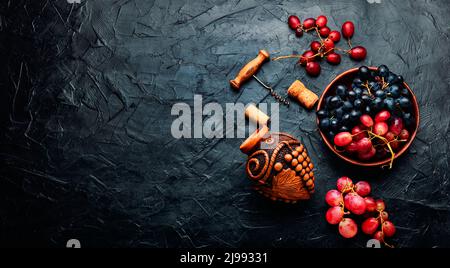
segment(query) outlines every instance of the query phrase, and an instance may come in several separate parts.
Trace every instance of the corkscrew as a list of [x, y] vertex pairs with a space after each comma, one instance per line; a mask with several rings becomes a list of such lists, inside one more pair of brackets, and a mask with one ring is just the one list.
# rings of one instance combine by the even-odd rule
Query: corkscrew
[[231, 86], [236, 89], [240, 89], [242, 83], [246, 81], [252, 77], [260, 84], [269, 91], [270, 95], [278, 102], [285, 105], [289, 106], [290, 103], [286, 96], [284, 97], [277, 93], [274, 89], [263, 82], [255, 74], [260, 68], [265, 61], [269, 59], [270, 55], [266, 50], [260, 50], [257, 57], [253, 59], [253, 60], [249, 62], [242, 68], [238, 74], [235, 79], [231, 80], [230, 81]]
[[257, 76], [253, 75], [253, 78], [265, 88], [268, 90], [272, 97], [274, 97], [277, 102], [284, 104], [288, 106], [290, 105], [289, 100], [285, 97], [283, 97], [279, 94], [271, 87], [262, 82]]

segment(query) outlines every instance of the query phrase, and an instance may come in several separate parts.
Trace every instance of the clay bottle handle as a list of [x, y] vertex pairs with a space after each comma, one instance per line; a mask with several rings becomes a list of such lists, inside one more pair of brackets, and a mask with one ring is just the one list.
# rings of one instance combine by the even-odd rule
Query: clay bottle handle
[[244, 82], [254, 75], [266, 60], [270, 57], [269, 53], [265, 50], [260, 50], [257, 57], [251, 61], [246, 64], [239, 72], [236, 78], [230, 81], [231, 86], [236, 89], [239, 89], [242, 83]]

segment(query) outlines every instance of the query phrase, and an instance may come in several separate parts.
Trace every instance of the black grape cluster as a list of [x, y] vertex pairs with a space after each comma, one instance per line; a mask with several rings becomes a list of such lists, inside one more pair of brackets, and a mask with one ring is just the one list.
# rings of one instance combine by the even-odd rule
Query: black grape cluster
[[412, 105], [410, 93], [404, 86], [403, 81], [403, 77], [392, 72], [384, 65], [380, 65], [375, 72], [364, 66], [360, 67], [356, 76], [349, 87], [343, 84], [336, 85], [335, 94], [326, 97], [324, 108], [318, 111], [319, 125], [320, 129], [331, 139], [338, 133], [343, 132], [349, 132], [355, 125], [359, 124], [360, 115], [367, 114], [373, 117], [381, 110], [387, 110], [392, 114], [403, 119], [406, 127], [410, 127], [414, 125], [414, 118], [412, 114]]

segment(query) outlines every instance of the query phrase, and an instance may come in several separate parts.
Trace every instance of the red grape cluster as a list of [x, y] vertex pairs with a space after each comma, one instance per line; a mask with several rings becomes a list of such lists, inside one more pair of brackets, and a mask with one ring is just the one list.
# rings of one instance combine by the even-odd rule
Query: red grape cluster
[[358, 233], [358, 226], [354, 219], [347, 217], [353, 214], [358, 216], [362, 215], [365, 219], [361, 226], [363, 233], [369, 235], [383, 243], [387, 246], [392, 247], [385, 242], [385, 238], [392, 237], [396, 231], [394, 224], [388, 220], [388, 214], [385, 210], [385, 204], [383, 200], [376, 200], [369, 196], [371, 189], [370, 184], [365, 181], [359, 181], [355, 185], [349, 177], [342, 177], [337, 180], [337, 190], [335, 189], [328, 191], [325, 197], [326, 202], [330, 207], [326, 213], [326, 219], [328, 223], [334, 225], [339, 224], [339, 233], [345, 238], [352, 238]]
[[397, 151], [401, 148], [400, 143], [408, 141], [410, 136], [409, 131], [404, 126], [402, 118], [398, 117], [391, 117], [390, 111], [384, 110], [377, 114], [373, 120], [370, 115], [366, 114], [361, 115], [359, 119], [360, 123], [352, 128], [351, 133], [348, 131], [340, 132], [334, 136], [333, 140], [335, 145], [343, 149], [351, 155], [355, 154], [359, 159], [365, 161], [370, 160], [375, 157], [381, 159], [385, 158], [388, 152], [393, 152]]
[[294, 15], [288, 17], [288, 24], [291, 29], [295, 31], [297, 37], [303, 36], [303, 32], [315, 32], [320, 40], [313, 41], [310, 45], [310, 50], [305, 51], [301, 56], [295, 55], [277, 57], [274, 60], [286, 58], [299, 58], [298, 63], [305, 67], [307, 73], [312, 76], [317, 76], [321, 73], [321, 68], [318, 60], [325, 57], [327, 62], [333, 65], [338, 65], [341, 61], [341, 55], [335, 52], [338, 51], [342, 51], [348, 54], [353, 59], [359, 61], [365, 59], [367, 52], [365, 48], [361, 46], [353, 47], [350, 41], [354, 33], [354, 25], [352, 22], [348, 21], [343, 24], [341, 29], [342, 35], [346, 39], [350, 49], [349, 50], [345, 50], [335, 47], [335, 44], [339, 42], [341, 38], [341, 33], [336, 30], [331, 30], [327, 25], [328, 20], [326, 16], [321, 15], [316, 18], [307, 18], [301, 23], [300, 19]]

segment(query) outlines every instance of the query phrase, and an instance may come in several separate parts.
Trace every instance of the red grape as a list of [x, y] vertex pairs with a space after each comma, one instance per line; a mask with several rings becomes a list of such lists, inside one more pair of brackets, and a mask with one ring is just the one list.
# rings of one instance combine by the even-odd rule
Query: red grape
[[369, 152], [373, 148], [372, 143], [370, 139], [366, 137], [365, 137], [356, 142], [359, 148], [359, 153], [365, 153]]
[[319, 50], [321, 47], [322, 46], [321, 43], [317, 41], [312, 41], [314, 42], [311, 42], [310, 46], [312, 51], [316, 53], [320, 51]]
[[346, 192], [350, 191], [351, 188], [353, 188], [353, 183], [351, 179], [345, 176], [340, 178], [337, 181], [337, 187], [338, 191], [345, 193]]
[[390, 132], [386, 133], [385, 138], [388, 140], [391, 147], [394, 151], [398, 149], [399, 145], [400, 145], [398, 141], [397, 141], [395, 136], [394, 133], [393, 133], [389, 131]]
[[383, 122], [387, 121], [390, 117], [391, 115], [389, 111], [385, 110], [384, 110], [380, 112], [375, 116], [375, 122]]
[[392, 121], [390, 126], [389, 127], [389, 131], [391, 131], [394, 135], [398, 136], [401, 132], [404, 126], [403, 121], [400, 117], [394, 117]]
[[366, 205], [366, 211], [369, 212], [374, 212], [376, 209], [376, 205], [375, 200], [371, 197], [366, 197], [364, 198]]
[[366, 160], [365, 161], [369, 160], [374, 157], [376, 153], [376, 149], [372, 146], [370, 150], [366, 152], [359, 152], [358, 154], [358, 158], [362, 160]]
[[372, 127], [374, 123], [372, 117], [371, 119], [370, 115], [365, 114], [360, 117], [360, 122], [366, 127]]
[[334, 225], [340, 223], [343, 218], [344, 212], [341, 208], [340, 206], [336, 206], [329, 208], [326, 213], [326, 219], [329, 224], [333, 224]]
[[334, 144], [338, 146], [342, 147], [346, 146], [352, 142], [352, 136], [350, 132], [341, 132], [336, 135], [335, 134], [334, 140]]
[[331, 32], [330, 28], [329, 28], [325, 26], [325, 27], [319, 29], [319, 33], [321, 37], [325, 38], [329, 36], [330, 30]]
[[334, 31], [336, 30], [332, 31], [331, 31], [328, 36], [329, 40], [330, 39], [335, 43], [339, 42], [341, 37], [341, 35], [339, 31]]
[[326, 203], [331, 206], [339, 206], [342, 202], [343, 204], [343, 199], [341, 193], [338, 191], [334, 189], [328, 191], [325, 197]]
[[401, 140], [408, 140], [409, 138], [409, 134], [408, 130], [404, 129], [400, 132], [399, 137]]
[[358, 232], [358, 228], [354, 220], [353, 220], [349, 218], [343, 218], [339, 224], [339, 233], [345, 238], [350, 238], [354, 237], [357, 233]]
[[383, 220], [384, 221], [388, 220], [388, 216], [389, 216], [387, 212], [385, 211], [383, 211], [379, 214], [381, 214], [381, 217]]
[[345, 150], [350, 153], [354, 153], [358, 151], [359, 149], [359, 147], [356, 142], [352, 141], [349, 145], [346, 146]]
[[355, 184], [355, 190], [357, 194], [363, 197], [364, 197], [370, 194], [371, 190], [370, 184], [368, 182], [364, 181], [360, 181]]
[[375, 201], [376, 205], [376, 210], [379, 211], [384, 211], [385, 209], [385, 204], [383, 200], [379, 199]]
[[308, 62], [311, 62], [315, 60], [315, 53], [313, 51], [309, 50], [303, 53], [301, 58], [300, 59], [300, 63], [302, 66], [306, 66]]
[[350, 57], [355, 60], [360, 61], [366, 58], [367, 52], [367, 51], [364, 47], [360, 46], [356, 46], [351, 49], [349, 53]]
[[398, 150], [400, 146], [400, 142], [397, 140], [393, 140], [395, 141], [391, 141], [390, 143], [391, 149], [392, 147], [393, 151], [397, 151]]
[[316, 22], [317, 27], [321, 28], [326, 26], [327, 24], [327, 17], [323, 15], [321, 15], [317, 17]]
[[377, 122], [374, 126], [373, 131], [376, 135], [383, 136], [388, 132], [388, 128], [389, 128], [386, 122]]
[[306, 19], [305, 19], [303, 23], [303, 27], [305, 30], [309, 30], [315, 26], [315, 19], [313, 18], [308, 18]]
[[333, 65], [338, 65], [341, 61], [341, 56], [338, 54], [334, 52], [330, 52], [332, 53], [329, 53], [326, 57], [327, 62]]
[[314, 77], [319, 75], [321, 70], [320, 64], [317, 62], [308, 62], [306, 66], [306, 71], [309, 75]]
[[328, 38], [324, 40], [323, 43], [325, 51], [326, 52], [332, 51], [333, 50], [335, 46], [334, 42], [330, 39], [328, 39]]
[[378, 231], [374, 234], [373, 238], [381, 242], [384, 242], [384, 235], [382, 231]]
[[389, 152], [387, 148], [383, 146], [383, 147], [380, 146], [376, 148], [376, 154], [378, 158], [382, 159], [386, 158]]
[[386, 133], [385, 137], [388, 141], [392, 141], [395, 140], [395, 135], [391, 132], [390, 131]]
[[303, 29], [300, 27], [299, 27], [295, 30], [295, 34], [298, 38], [299, 37], [303, 36]]
[[356, 141], [358, 141], [365, 137], [366, 137], [366, 133], [361, 126], [356, 126], [354, 127], [353, 127], [351, 132], [353, 136], [353, 140]]
[[393, 223], [389, 221], [384, 221], [382, 225], [382, 230], [385, 236], [387, 237], [391, 237], [395, 234], [396, 230], [396, 229]]
[[344, 204], [347, 209], [353, 213], [357, 215], [361, 215], [365, 212], [366, 208], [365, 202], [363, 198], [356, 193], [352, 192], [347, 194], [344, 199]]
[[294, 15], [290, 15], [288, 19], [288, 23], [289, 27], [293, 30], [295, 30], [301, 26], [301, 24], [300, 19], [296, 16]]
[[361, 228], [364, 233], [370, 235], [374, 233], [377, 230], [379, 226], [379, 222], [376, 218], [372, 217], [367, 219], [362, 223], [362, 224]]
[[342, 25], [342, 27], [341, 31], [344, 37], [348, 39], [352, 37], [354, 33], [354, 24], [352, 22], [348, 21]]

